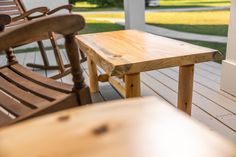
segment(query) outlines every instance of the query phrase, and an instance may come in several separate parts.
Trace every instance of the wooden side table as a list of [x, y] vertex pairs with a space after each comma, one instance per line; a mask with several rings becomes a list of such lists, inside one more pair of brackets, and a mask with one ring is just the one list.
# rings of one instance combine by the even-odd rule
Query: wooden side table
[[140, 98], [134, 99], [116, 101], [69, 110], [21, 123], [11, 127], [0, 130], [0, 153], [1, 157], [91, 157], [236, 157], [236, 149], [232, 144], [208, 129], [196, 122], [166, 103], [155, 98]]
[[[99, 90], [98, 81], [109, 81], [123, 96], [127, 98], [140, 96], [140, 72], [172, 67], [176, 66], [180, 66], [178, 101], [178, 108], [189, 114], [191, 114], [193, 84], [194, 64], [197, 63], [215, 60], [223, 58], [219, 51], [194, 45], [179, 41], [147, 33], [134, 30], [123, 30], [125, 31], [120, 31], [100, 33], [81, 35], [77, 36], [77, 42], [82, 51], [86, 53], [88, 58], [88, 63], [90, 82], [90, 86], [91, 92], [98, 92]], [[98, 76], [97, 73], [96, 65], [100, 66], [107, 74]], [[124, 81], [118, 81], [112, 76], [116, 76], [123, 79]]]

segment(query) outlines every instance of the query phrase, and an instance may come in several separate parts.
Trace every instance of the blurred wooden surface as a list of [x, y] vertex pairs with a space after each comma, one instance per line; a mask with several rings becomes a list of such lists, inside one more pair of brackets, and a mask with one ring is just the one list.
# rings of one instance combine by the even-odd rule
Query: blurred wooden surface
[[224, 139], [208, 130], [185, 115], [173, 108], [166, 102], [153, 97], [153, 98], [123, 100], [83, 107], [79, 109], [73, 109], [54, 114], [26, 122], [4, 129], [0, 130], [0, 154], [4, 157], [17, 157], [21, 156], [28, 157], [73, 157], [77, 156], [84, 157], [103, 157], [107, 156], [118, 157], [177, 157], [236, 157], [236, 148]]

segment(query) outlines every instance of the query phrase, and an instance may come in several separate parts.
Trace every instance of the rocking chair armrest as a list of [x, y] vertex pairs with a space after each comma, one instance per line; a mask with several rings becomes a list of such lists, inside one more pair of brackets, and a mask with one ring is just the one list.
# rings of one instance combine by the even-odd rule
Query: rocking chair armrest
[[73, 5], [71, 4], [67, 4], [69, 5], [63, 5], [58, 7], [51, 10], [46, 14], [50, 15], [53, 14], [59, 11], [64, 9], [69, 11], [71, 14], [72, 8], [73, 10]]
[[7, 25], [11, 23], [11, 17], [8, 15], [4, 14], [0, 14], [0, 32], [4, 30], [6, 24]]
[[[12, 19], [13, 22], [26, 18], [29, 20], [30, 20], [41, 17], [45, 16], [49, 10], [47, 7], [40, 7], [36, 8], [29, 10], [24, 13], [23, 13], [20, 15], [13, 18]], [[30, 16], [35, 13], [41, 13], [40, 15]]]

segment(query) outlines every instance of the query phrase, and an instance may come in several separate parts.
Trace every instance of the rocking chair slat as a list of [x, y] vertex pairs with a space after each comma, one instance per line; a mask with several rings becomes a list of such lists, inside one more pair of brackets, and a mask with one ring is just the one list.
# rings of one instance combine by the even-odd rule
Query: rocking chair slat
[[23, 104], [19, 102], [16, 102], [14, 99], [10, 98], [8, 98], [10, 97], [2, 92], [0, 92], [0, 106], [16, 116], [19, 116], [27, 114], [31, 112], [33, 110]]
[[54, 80], [46, 78], [38, 74], [31, 71], [25, 71], [25, 69], [22, 65], [16, 64], [15, 64], [10, 67], [10, 68], [16, 72], [17, 73], [24, 77], [29, 79], [34, 82], [37, 82], [39, 84], [49, 88], [57, 90], [62, 92], [69, 93], [72, 91], [72, 85], [67, 84], [54, 81]]
[[1, 81], [0, 88], [0, 89], [8, 94], [14, 98], [27, 105], [33, 108], [43, 107], [44, 106], [49, 103], [49, 101], [33, 94], [27, 91], [23, 90], [12, 84], [6, 80], [2, 77], [0, 77], [0, 83]]
[[6, 14], [12, 16], [20, 15], [20, 12], [16, 10], [10, 11], [5, 11], [7, 10], [3, 11], [0, 11], [0, 14]]
[[18, 7], [14, 6], [4, 6], [6, 7], [2, 7], [1, 6], [0, 11], [5, 11], [18, 10]]
[[10, 123], [14, 120], [11, 118], [11, 117], [4, 113], [0, 111], [0, 126], [5, 125], [6, 125], [6, 121], [8, 125]]
[[2, 6], [9, 5], [14, 5], [16, 4], [12, 1], [0, 1], [0, 5]]
[[31, 92], [36, 95], [38, 95], [42, 97], [51, 101], [58, 99], [60, 99], [66, 96], [66, 94], [63, 95], [62, 93], [55, 90], [50, 89], [35, 83], [36, 82], [29, 81], [31, 80], [26, 79], [19, 75], [14, 72], [8, 68], [2, 68], [4, 69], [0, 69], [0, 73], [9, 81], [15, 84], [19, 87], [23, 89], [25, 89]]

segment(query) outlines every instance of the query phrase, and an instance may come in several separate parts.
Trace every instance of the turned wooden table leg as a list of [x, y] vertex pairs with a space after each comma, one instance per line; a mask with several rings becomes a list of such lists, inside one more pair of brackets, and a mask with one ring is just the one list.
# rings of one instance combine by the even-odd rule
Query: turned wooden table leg
[[91, 93], [98, 92], [99, 90], [98, 80], [97, 69], [96, 65], [91, 59], [88, 55], [87, 57], [87, 61], [89, 73], [90, 87], [90, 89]]
[[193, 90], [194, 72], [194, 65], [189, 65], [185, 66], [181, 66], [179, 70], [179, 79], [178, 96], [178, 109], [179, 109], [185, 112], [190, 115], [191, 115], [192, 101]]
[[125, 75], [125, 97], [128, 98], [135, 97], [139, 97], [141, 95], [140, 82], [140, 73], [135, 73], [137, 74], [129, 74]]

